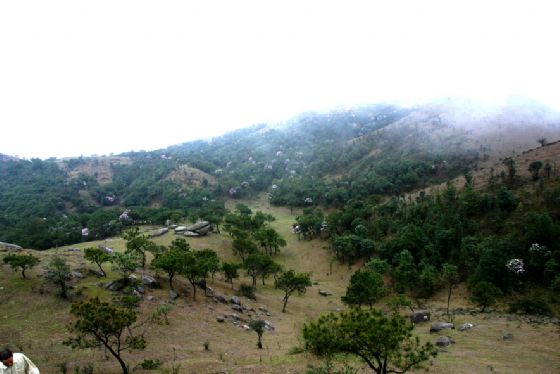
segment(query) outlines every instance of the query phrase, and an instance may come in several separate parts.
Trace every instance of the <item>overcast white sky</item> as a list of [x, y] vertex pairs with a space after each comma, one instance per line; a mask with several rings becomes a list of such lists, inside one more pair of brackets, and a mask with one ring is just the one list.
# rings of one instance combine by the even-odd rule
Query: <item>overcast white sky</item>
[[222, 134], [226, 131], [260, 122], [282, 120], [305, 110], [324, 109], [332, 106], [392, 100], [420, 100], [443, 96], [463, 95], [492, 101], [509, 94], [528, 96], [560, 109], [560, 21], [560, 3], [554, 0], [500, 1], [416, 1], [326, 1], [207, 0], [195, 1], [95, 1], [17, 0], [0, 2], [0, 153], [39, 158], [116, 153], [132, 150], [151, 150], [190, 140]]

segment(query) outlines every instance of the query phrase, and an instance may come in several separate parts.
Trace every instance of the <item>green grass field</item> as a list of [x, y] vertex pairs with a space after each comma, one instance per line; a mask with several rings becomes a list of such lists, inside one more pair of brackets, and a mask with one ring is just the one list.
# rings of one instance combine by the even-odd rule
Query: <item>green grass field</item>
[[[303, 324], [323, 313], [343, 308], [340, 298], [344, 293], [351, 274], [360, 264], [351, 267], [332, 262], [325, 247], [327, 242], [299, 240], [290, 230], [297, 211], [292, 215], [288, 209], [271, 207], [264, 200], [242, 201], [253, 209], [273, 214], [277, 219], [272, 224], [289, 243], [275, 259], [288, 269], [311, 272], [314, 285], [302, 296], [295, 295], [289, 300], [286, 313], [281, 313], [282, 293], [274, 289], [272, 278], [264, 286], [257, 284], [257, 302], [242, 298], [242, 302], [249, 308], [266, 307], [270, 312], [268, 319], [277, 329], [272, 332], [265, 332], [263, 338], [264, 350], [256, 348], [257, 335], [228, 323], [217, 323], [216, 316], [235, 312], [228, 305], [216, 303], [201, 292], [197, 292], [197, 300], [193, 301], [188, 282], [181, 278], [176, 280], [176, 288], [181, 296], [170, 305], [169, 325], [153, 325], [147, 334], [148, 346], [146, 350], [125, 353], [125, 359], [132, 368], [145, 359], [160, 359], [166, 368], [181, 364], [181, 373], [303, 373], [308, 364], [320, 365], [319, 361], [307, 354], [289, 354], [290, 350], [301, 345], [299, 335]], [[55, 250], [38, 253], [43, 262], [29, 272], [29, 279], [24, 280], [4, 264], [0, 273], [0, 345], [8, 345], [15, 350], [25, 352], [40, 368], [42, 373], [61, 373], [60, 365], [65, 365], [72, 374], [75, 367], [92, 363], [96, 373], [120, 373], [119, 365], [101, 350], [75, 351], [61, 344], [68, 335], [66, 326], [70, 320], [69, 310], [71, 303], [58, 298], [53, 288], [43, 286], [43, 280], [38, 276]], [[445, 334], [450, 336], [457, 343], [442, 350], [430, 368], [430, 373], [560, 373], [560, 329], [555, 324], [529, 324], [518, 317], [494, 313], [473, 315], [456, 315], [456, 326], [468, 321], [476, 326], [470, 331], [447, 330]], [[193, 249], [211, 248], [217, 252], [222, 260], [233, 260], [230, 240], [226, 233], [214, 233], [205, 237], [187, 239]], [[74, 301], [90, 295], [109, 299], [111, 294], [99, 285], [107, 280], [91, 277], [73, 283], [72, 293]], [[165, 276], [161, 275], [162, 289], [147, 291], [157, 300], [143, 301], [140, 308], [142, 315], [147, 316], [168, 299], [168, 288]], [[65, 247], [55, 251], [67, 259], [73, 269], [96, 269], [93, 265], [83, 259], [82, 252], [70, 251]], [[441, 315], [447, 297], [442, 291], [426, 304], [434, 316]], [[218, 274], [209, 284], [215, 291], [230, 296], [234, 294], [231, 288]], [[474, 308], [468, 301], [464, 287], [458, 287], [452, 302], [453, 307]], [[424, 340], [435, 341], [438, 335], [429, 335], [429, 324], [418, 324], [415, 332]], [[102, 243], [117, 250], [124, 250], [125, 244], [121, 238], [115, 238], [110, 242]], [[168, 245], [175, 237], [172, 232], [154, 239], [158, 244]], [[76, 244], [72, 246], [82, 249], [102, 242]], [[501, 338], [507, 331], [513, 334], [514, 340], [505, 341]], [[235, 281], [236, 287], [240, 283], [250, 283], [250, 279], [245, 277]], [[359, 372], [368, 372], [362, 363], [355, 361], [354, 366], [362, 368]], [[332, 296], [326, 297], [319, 295], [319, 289], [331, 292]], [[387, 310], [383, 299], [377, 306]], [[117, 275], [109, 271], [109, 279], [114, 279]], [[210, 350], [203, 349], [206, 341]], [[248, 318], [245, 312], [241, 317]]]

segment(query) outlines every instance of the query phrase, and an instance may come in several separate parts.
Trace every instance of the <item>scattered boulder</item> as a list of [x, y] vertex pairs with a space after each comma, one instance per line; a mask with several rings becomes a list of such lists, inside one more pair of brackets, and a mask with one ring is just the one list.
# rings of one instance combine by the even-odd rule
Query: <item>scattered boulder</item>
[[230, 300], [230, 301], [232, 304], [241, 305], [241, 302], [239, 297], [237, 296], [232, 296]]
[[243, 312], [243, 308], [242, 306], [237, 304], [234, 304], [230, 307], [234, 310], [238, 312]]
[[474, 324], [470, 323], [465, 323], [459, 327], [459, 331], [466, 331], [472, 329], [474, 326]]
[[175, 300], [179, 297], [178, 293], [172, 290], [170, 290], [169, 293], [169, 297], [171, 300]]
[[157, 237], [166, 234], [169, 230], [170, 229], [166, 227], [158, 229], [149, 231], [148, 235], [149, 235], [150, 238]]
[[430, 316], [431, 316], [430, 312], [425, 310], [419, 310], [409, 314], [409, 318], [412, 323], [417, 323], [426, 322], [430, 320]]
[[150, 288], [160, 288], [160, 284], [159, 283], [156, 279], [152, 277], [147, 275], [143, 275], [142, 278], [142, 283], [146, 286]]
[[79, 248], [71, 247], [66, 250], [69, 252], [81, 252], [81, 250]]
[[509, 332], [507, 333], [502, 336], [502, 340], [513, 340], [514, 338], [513, 334]]
[[454, 341], [447, 336], [439, 336], [436, 341], [435, 345], [441, 347], [445, 347], [455, 343], [455, 341]]
[[216, 321], [220, 323], [224, 323], [225, 321], [225, 317], [223, 316], [218, 316], [217, 318], [216, 316]]
[[207, 221], [200, 221], [192, 225], [186, 227], [186, 231], [192, 232], [198, 234], [198, 236], [203, 236], [207, 234], [208, 232], [212, 231], [212, 225]]
[[83, 279], [85, 278], [84, 274], [78, 271], [72, 271], [70, 274], [71, 278], [79, 279]]
[[123, 279], [116, 279], [118, 280], [111, 281], [105, 284], [104, 287], [105, 288], [110, 291], [119, 291], [123, 289], [127, 286], [127, 281]]
[[100, 245], [98, 245], [98, 248], [102, 250], [104, 252], [111, 255], [115, 252], [114, 251], [113, 249], [106, 246]]
[[218, 302], [225, 304], [228, 304], [228, 300], [227, 297], [222, 294], [216, 293], [213, 295], [213, 299]]
[[23, 249], [21, 246], [14, 244], [2, 242], [0, 242], [0, 251], [5, 252], [7, 251], [12, 252], [19, 252], [23, 250]]
[[90, 269], [88, 269], [88, 275], [90, 275], [94, 276], [98, 278], [100, 278], [104, 277], [104, 275], [101, 271]]
[[197, 233], [192, 231], [184, 231], [183, 234], [184, 236], [189, 237], [198, 237], [201, 235]]
[[135, 288], [135, 292], [136, 291], [139, 293], [144, 294], [145, 292], [145, 291], [144, 287], [140, 286], [136, 286]]
[[333, 294], [325, 290], [320, 290], [318, 291], [321, 296], [330, 296]]
[[450, 329], [454, 329], [454, 324], [452, 323], [440, 322], [436, 322], [432, 324], [430, 328], [430, 333], [437, 332], [441, 331], [441, 330], [449, 328]]
[[146, 297], [146, 300], [151, 301], [156, 301], [158, 300], [157, 297], [153, 296], [154, 295], [150, 295]]
[[185, 226], [177, 226], [174, 230], [176, 234], [178, 233], [182, 233], [187, 230], [187, 227]]
[[269, 331], [274, 331], [275, 329], [274, 325], [269, 321], [268, 320], [264, 320], [265, 325], [264, 328]]

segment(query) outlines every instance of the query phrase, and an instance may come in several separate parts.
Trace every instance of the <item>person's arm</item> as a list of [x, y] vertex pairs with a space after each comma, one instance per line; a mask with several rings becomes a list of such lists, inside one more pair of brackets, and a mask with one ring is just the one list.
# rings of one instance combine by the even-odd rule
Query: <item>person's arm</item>
[[26, 356], [24, 355], [21, 356], [24, 358], [26, 365], [26, 374], [40, 374], [40, 372], [36, 365]]

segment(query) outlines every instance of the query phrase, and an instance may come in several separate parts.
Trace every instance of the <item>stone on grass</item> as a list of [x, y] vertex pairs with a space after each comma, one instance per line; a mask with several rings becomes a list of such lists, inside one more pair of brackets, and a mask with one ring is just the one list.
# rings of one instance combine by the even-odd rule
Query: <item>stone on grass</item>
[[417, 323], [426, 322], [430, 320], [430, 316], [431, 316], [430, 312], [425, 310], [419, 310], [409, 314], [409, 318], [412, 323]]
[[449, 328], [450, 329], [454, 329], [454, 325], [453, 323], [441, 322], [436, 322], [432, 324], [430, 328], [430, 333], [437, 332], [441, 331], [441, 330]]
[[447, 336], [439, 336], [436, 341], [435, 345], [441, 347], [449, 346], [450, 344], [454, 344], [455, 342]]

